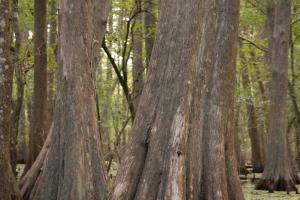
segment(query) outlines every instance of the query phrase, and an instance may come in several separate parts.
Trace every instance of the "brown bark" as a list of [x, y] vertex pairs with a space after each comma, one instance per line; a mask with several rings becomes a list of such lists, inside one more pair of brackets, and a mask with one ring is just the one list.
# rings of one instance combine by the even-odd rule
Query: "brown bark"
[[11, 165], [10, 152], [10, 142], [12, 123], [11, 124], [12, 116], [12, 95], [13, 73], [13, 68], [11, 64], [10, 50], [11, 38], [10, 9], [10, 5], [8, 0], [4, 0], [0, 2], [0, 14], [1, 18], [0, 27], [0, 92], [0, 150], [1, 148], [0, 155], [0, 199], [7, 200], [19, 200], [20, 198], [19, 192], [17, 188], [16, 182]]
[[235, 143], [234, 143], [236, 159], [238, 164], [238, 170], [239, 174], [242, 174], [247, 175], [249, 173], [246, 168], [245, 163], [244, 155], [242, 154], [241, 145], [241, 141], [239, 135], [239, 122], [240, 110], [240, 106], [239, 103], [236, 107], [235, 116], [234, 139]]
[[276, 190], [285, 191], [297, 190], [296, 185], [295, 187], [296, 178], [289, 153], [287, 139], [287, 102], [288, 80], [288, 51], [289, 45], [290, 23], [290, 1], [284, 0], [276, 0], [273, 40], [272, 51], [272, 71], [271, 94], [270, 98], [271, 102], [269, 117], [269, 134], [268, 159], [261, 179], [256, 186], [256, 189], [268, 190], [271, 192]]
[[161, 2], [161, 16], [149, 68], [148, 77], [141, 98], [126, 151], [117, 174], [116, 181], [110, 196], [110, 200], [177, 199], [243, 199], [237, 172], [237, 165], [234, 153], [233, 124], [233, 110], [235, 83], [235, 62], [239, 1], [232, 0], [220, 1], [200, 1], [196, 0], [178, 1], [167, 0]]
[[[48, 155], [48, 159], [40, 178], [36, 183], [30, 195], [34, 200], [63, 200], [67, 199], [82, 200], [91, 200], [93, 199], [102, 200], [106, 198], [105, 174], [102, 164], [102, 159], [100, 151], [96, 114], [95, 77], [94, 65], [92, 63], [92, 53], [94, 30], [94, 5], [92, 1], [78, 0], [65, 0], [60, 2], [60, 17], [59, 22], [60, 26], [59, 47], [59, 73], [57, 97], [55, 106], [53, 134]], [[100, 4], [101, 8], [105, 8], [110, 2], [105, 0]], [[107, 13], [102, 13], [102, 19], [106, 19], [105, 14]]]
[[37, 158], [31, 167], [21, 179], [19, 183], [20, 190], [22, 198], [22, 200], [30, 200], [30, 196], [32, 193], [35, 184], [39, 184], [37, 182], [40, 178], [41, 173], [47, 162], [48, 158], [48, 154], [50, 146], [52, 134], [53, 132], [53, 126], [51, 127], [49, 131], [47, 138], [44, 143], [43, 147], [40, 152]]
[[39, 153], [43, 145], [47, 132], [46, 128], [47, 116], [47, 51], [47, 38], [46, 25], [47, 27], [46, 18], [47, 13], [46, 4], [46, 0], [35, 0], [34, 5], [34, 85], [33, 94], [32, 111], [31, 124], [29, 136], [29, 151], [24, 173], [29, 169], [35, 160]]
[[132, 43], [133, 49], [133, 70], [132, 68], [133, 76], [133, 89], [132, 96], [134, 107], [134, 109], [135, 113], [137, 109], [144, 84], [144, 79], [143, 54], [142, 31], [141, 28], [142, 19], [140, 14], [136, 16], [135, 26], [133, 36], [133, 45]]
[[156, 6], [154, 0], [145, 0], [143, 1], [144, 5], [144, 10], [146, 11], [143, 16], [144, 17], [143, 21], [144, 25], [145, 43], [146, 62], [146, 67], [148, 68], [151, 55], [153, 47], [155, 35], [153, 32], [156, 27], [156, 19], [154, 11], [156, 8]]

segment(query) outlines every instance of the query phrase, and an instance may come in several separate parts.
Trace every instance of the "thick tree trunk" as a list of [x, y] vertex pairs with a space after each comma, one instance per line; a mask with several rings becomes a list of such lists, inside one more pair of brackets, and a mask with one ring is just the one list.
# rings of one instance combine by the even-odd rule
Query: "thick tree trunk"
[[233, 125], [235, 78], [235, 62], [239, 1], [234, 0], [218, 1], [203, 1], [195, 0], [177, 1], [167, 0], [161, 2], [161, 16], [149, 68], [148, 77], [142, 95], [130, 138], [124, 156], [117, 174], [116, 181], [110, 196], [110, 200], [179, 199], [226, 199], [239, 200], [243, 198], [237, 172], [237, 165], [234, 153]]
[[[102, 200], [106, 198], [105, 174], [103, 169], [99, 143], [96, 114], [95, 77], [95, 72], [92, 59], [94, 28], [94, 23], [93, 19], [94, 7], [93, 1], [77, 0], [65, 0], [60, 2], [60, 7], [59, 68], [58, 90], [54, 118], [54, 124], [52, 140], [47, 163], [39, 179], [36, 183], [31, 194], [32, 199], [37, 200], [63, 200], [67, 199], [78, 200]], [[103, 9], [109, 5], [109, 1], [103, 0], [100, 5]], [[106, 19], [105, 12], [101, 19]]]
[[134, 111], [136, 112], [139, 102], [141, 94], [143, 89], [144, 83], [144, 77], [143, 56], [143, 50], [142, 31], [141, 27], [142, 19], [141, 21], [141, 16], [140, 14], [136, 17], [135, 26], [135, 27], [133, 35], [133, 45], [132, 43], [133, 49], [133, 89], [132, 96], [134, 107]]
[[29, 151], [24, 173], [29, 169], [35, 160], [39, 153], [41, 149], [46, 138], [47, 106], [47, 48], [47, 38], [46, 25], [47, 27], [46, 18], [47, 13], [46, 4], [46, 0], [35, 0], [34, 5], [34, 87], [33, 94], [32, 111], [31, 126], [29, 136]]
[[0, 199], [7, 200], [19, 200], [20, 198], [19, 192], [17, 187], [16, 182], [11, 165], [10, 152], [10, 141], [12, 126], [11, 119], [12, 121], [12, 95], [13, 73], [13, 68], [11, 64], [10, 49], [11, 39], [10, 10], [10, 5], [8, 0], [2, 0], [0, 3], [0, 17], [1, 15], [0, 31], [0, 92], [0, 150]]
[[295, 173], [291, 162], [288, 148], [287, 137], [287, 102], [288, 80], [288, 51], [289, 45], [290, 23], [290, 1], [284, 0], [277, 0], [277, 3], [275, 7], [275, 16], [272, 52], [272, 67], [271, 98], [271, 104], [269, 116], [269, 140], [268, 159], [261, 179], [256, 186], [256, 189], [269, 190], [269, 191], [280, 190], [286, 191], [297, 190], [295, 185], [296, 179]]

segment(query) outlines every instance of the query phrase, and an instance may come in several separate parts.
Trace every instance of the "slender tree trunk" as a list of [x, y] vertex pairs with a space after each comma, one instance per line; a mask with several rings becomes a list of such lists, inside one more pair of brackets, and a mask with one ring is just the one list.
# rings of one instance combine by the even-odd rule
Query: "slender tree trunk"
[[268, 153], [268, 159], [261, 179], [256, 186], [256, 189], [269, 190], [269, 191], [280, 190], [286, 191], [297, 190], [295, 185], [296, 179], [296, 174], [293, 168], [288, 148], [287, 137], [287, 102], [288, 80], [288, 51], [289, 45], [290, 23], [290, 1], [286, 0], [276, 0], [275, 12], [274, 35], [272, 49], [272, 71], [271, 94], [270, 101], [271, 99], [271, 104], [269, 116], [269, 137], [270, 137]]
[[168, 199], [176, 200], [187, 199], [243, 199], [241, 188], [239, 184], [234, 148], [233, 130], [234, 118], [235, 64], [239, 1], [234, 0], [218, 1], [201, 1], [195, 0], [177, 1], [167, 0], [161, 2], [161, 16], [149, 67], [148, 78], [145, 85], [124, 157], [121, 163], [110, 198], [112, 200], [137, 200]]
[[240, 105], [238, 105], [236, 106], [235, 117], [235, 125], [234, 134], [235, 147], [236, 159], [238, 164], [238, 168], [239, 174], [242, 174], [247, 175], [248, 173], [247, 168], [246, 170], [244, 155], [242, 154], [241, 145], [241, 141], [239, 135], [239, 123], [240, 109]]
[[13, 68], [11, 64], [10, 49], [11, 40], [10, 9], [10, 5], [8, 0], [2, 0], [0, 3], [0, 19], [1, 17], [0, 30], [0, 91], [0, 150], [1, 148], [0, 155], [0, 199], [7, 200], [19, 200], [20, 198], [19, 192], [17, 187], [16, 182], [11, 165], [10, 152], [10, 141], [12, 126], [11, 119], [12, 121], [12, 95], [13, 73]]
[[143, 22], [144, 22], [145, 45], [146, 61], [146, 67], [148, 68], [151, 55], [153, 47], [155, 35], [154, 30], [156, 26], [156, 21], [154, 11], [156, 8], [154, 0], [143, 0], [144, 6], [144, 10], [146, 11], [143, 16], [144, 18]]
[[143, 54], [143, 49], [142, 32], [141, 27], [142, 19], [140, 13], [136, 18], [134, 31], [133, 36], [133, 45], [132, 43], [133, 49], [133, 92], [132, 96], [134, 107], [134, 108], [135, 113], [137, 109], [144, 84], [144, 79]]
[[11, 140], [11, 158], [12, 168], [15, 174], [16, 174], [17, 155], [18, 135], [19, 129], [19, 124], [22, 107], [24, 98], [24, 84], [23, 63], [20, 58], [21, 49], [22, 37], [19, 26], [19, 17], [18, 4], [19, 6], [18, 0], [13, 0], [12, 4], [13, 20], [13, 31], [15, 35], [15, 47], [13, 53], [13, 63], [15, 74], [17, 86], [17, 97], [14, 108], [13, 117], [13, 122]]
[[246, 65], [245, 58], [242, 51], [241, 50], [240, 54], [242, 66], [243, 68], [241, 74], [242, 72], [242, 83], [245, 91], [247, 91], [247, 95], [246, 106], [248, 117], [248, 130], [251, 146], [252, 158], [253, 172], [256, 173], [262, 173], [264, 168], [264, 153], [261, 134], [264, 134], [259, 132], [256, 113], [255, 107], [252, 98], [250, 80], [247, 67]]
[[29, 135], [29, 151], [24, 173], [24, 175], [34, 162], [40, 151], [46, 138], [47, 130], [46, 131], [47, 113], [47, 52], [47, 35], [46, 31], [47, 25], [46, 17], [47, 13], [46, 4], [47, 6], [46, 0], [35, 0], [34, 5], [34, 84], [33, 95], [32, 110], [31, 127]]
[[[58, 92], [55, 106], [53, 135], [50, 149], [48, 155], [48, 160], [39, 180], [36, 183], [30, 195], [33, 200], [63, 200], [67, 199], [78, 200], [102, 200], [106, 198], [105, 174], [102, 164], [102, 159], [100, 151], [96, 114], [95, 73], [92, 54], [93, 56], [94, 16], [94, 5], [92, 1], [78, 0], [65, 0], [60, 2], [60, 8], [59, 67]], [[104, 0], [99, 4], [101, 8], [105, 8], [109, 5], [109, 1]], [[102, 19], [106, 20], [106, 13], [102, 12]], [[101, 30], [105, 33], [105, 28]]]
[[49, 55], [49, 59], [53, 59], [54, 62], [49, 63], [53, 63], [51, 67], [50, 65], [46, 68], [50, 68], [47, 71], [47, 77], [48, 83], [47, 88], [47, 113], [46, 111], [47, 119], [45, 125], [45, 129], [46, 133], [48, 133], [51, 127], [53, 121], [53, 117], [55, 98], [55, 92], [56, 76], [57, 50], [57, 35], [58, 37], [57, 30], [57, 0], [52, 0], [48, 1], [49, 12], [48, 23], [50, 25], [49, 34], [49, 47], [50, 47], [52, 51]]
[[22, 108], [20, 116], [18, 132], [18, 136], [17, 153], [17, 163], [25, 164], [28, 152], [27, 136], [26, 138], [27, 134], [26, 120], [25, 111], [25, 103], [23, 102]]
[[[289, 94], [293, 107], [293, 111], [295, 119], [294, 126], [295, 130], [296, 144], [296, 159], [295, 159], [297, 170], [298, 172], [300, 169], [300, 112], [298, 103], [297, 99], [297, 95], [295, 90], [296, 86], [297, 76], [295, 66], [295, 48], [294, 33], [291, 24], [290, 41], [290, 59], [291, 77], [292, 77], [290, 82], [288, 86], [289, 90]], [[293, 10], [293, 14], [297, 12], [296, 6], [292, 6]]]

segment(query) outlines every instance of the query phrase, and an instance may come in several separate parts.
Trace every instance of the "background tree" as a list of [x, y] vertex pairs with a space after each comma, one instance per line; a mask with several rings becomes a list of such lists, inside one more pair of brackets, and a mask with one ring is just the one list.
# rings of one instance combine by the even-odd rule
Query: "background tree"
[[32, 114], [30, 131], [29, 138], [29, 151], [24, 172], [26, 172], [31, 166], [35, 160], [39, 153], [42, 147], [47, 134], [46, 126], [47, 116], [47, 51], [47, 22], [46, 18], [47, 14], [47, 4], [46, 0], [35, 0], [34, 5], [34, 85], [32, 107]]
[[260, 181], [256, 186], [256, 189], [262, 189], [271, 191], [278, 190], [297, 190], [295, 186], [296, 180], [296, 175], [291, 164], [290, 151], [289, 153], [287, 142], [287, 109], [288, 75], [288, 54], [290, 31], [290, 1], [280, 0], [276, 0], [273, 41], [272, 50], [272, 67], [271, 98], [271, 104], [269, 118], [269, 132], [270, 138], [268, 151], [269, 155], [264, 172]]

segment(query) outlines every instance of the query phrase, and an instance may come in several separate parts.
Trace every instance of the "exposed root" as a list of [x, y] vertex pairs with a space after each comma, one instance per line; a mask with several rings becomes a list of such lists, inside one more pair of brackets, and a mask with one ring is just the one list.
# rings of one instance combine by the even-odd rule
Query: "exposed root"
[[255, 188], [257, 190], [266, 190], [272, 193], [275, 191], [286, 191], [289, 195], [289, 192], [294, 191], [297, 193], [298, 193], [298, 190], [295, 184], [295, 181], [293, 180], [289, 180], [279, 179], [275, 181], [271, 179], [265, 180], [267, 179], [261, 179], [257, 184]]
[[23, 199], [23, 200], [27, 200], [30, 199], [30, 196], [38, 179], [39, 179], [41, 172], [45, 162], [47, 159], [47, 157], [50, 145], [52, 132], [53, 127], [52, 127], [43, 146], [43, 147], [36, 160], [29, 170], [27, 172], [21, 179], [19, 184], [21, 195]]

